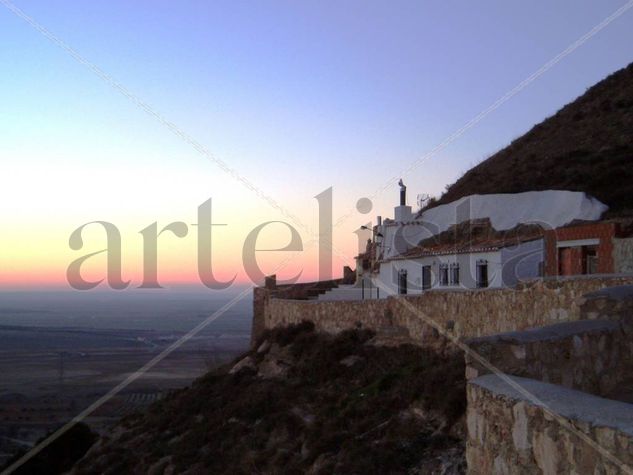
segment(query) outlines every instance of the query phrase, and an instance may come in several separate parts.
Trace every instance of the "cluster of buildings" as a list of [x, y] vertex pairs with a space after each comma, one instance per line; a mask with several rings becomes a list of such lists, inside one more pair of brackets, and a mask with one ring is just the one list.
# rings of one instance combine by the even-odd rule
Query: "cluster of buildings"
[[400, 204], [394, 208], [394, 218], [383, 219], [378, 217], [365, 251], [357, 256], [357, 281], [353, 287], [333, 290], [319, 298], [324, 300], [381, 298], [393, 294], [417, 294], [438, 289], [476, 289], [513, 287], [523, 281], [542, 278], [588, 274], [616, 274], [633, 272], [633, 228], [630, 221], [602, 218], [609, 207], [583, 192], [553, 190], [508, 194], [471, 195], [450, 203], [413, 212], [406, 202], [406, 188], [401, 181]]

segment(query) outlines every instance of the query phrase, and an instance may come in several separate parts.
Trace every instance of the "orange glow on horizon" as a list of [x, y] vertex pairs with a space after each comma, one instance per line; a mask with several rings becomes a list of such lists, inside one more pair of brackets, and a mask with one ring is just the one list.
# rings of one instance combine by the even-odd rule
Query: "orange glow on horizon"
[[[57, 261], [40, 265], [31, 261], [27, 262], [22, 261], [18, 264], [0, 269], [0, 291], [15, 288], [27, 288], [32, 287], [58, 289], [73, 289], [66, 279], [67, 262]], [[265, 275], [276, 273], [279, 280], [289, 279], [300, 273], [299, 282], [318, 280], [319, 274], [318, 265], [315, 254], [311, 259], [297, 258], [284, 269], [278, 269], [280, 263], [284, 261], [283, 257], [276, 258], [272, 257], [258, 259], [259, 266]], [[179, 286], [187, 286], [198, 287], [202, 290], [206, 288], [200, 278], [194, 261], [191, 266], [181, 267], [173, 260], [158, 267], [158, 282], [162, 287]], [[241, 265], [236, 267], [225, 262], [223, 266], [215, 263], [213, 270], [215, 278], [220, 281], [229, 281], [235, 275], [235, 279], [232, 285], [259, 285], [252, 282]], [[105, 280], [95, 289], [107, 289], [105, 258], [98, 262], [96, 258], [92, 266], [87, 262], [81, 276], [87, 281]], [[139, 287], [143, 281], [143, 268], [129, 269], [123, 268], [122, 279], [130, 282], [129, 288]], [[338, 277], [343, 271], [334, 267], [334, 278]], [[77, 253], [83, 255], [88, 253]]]

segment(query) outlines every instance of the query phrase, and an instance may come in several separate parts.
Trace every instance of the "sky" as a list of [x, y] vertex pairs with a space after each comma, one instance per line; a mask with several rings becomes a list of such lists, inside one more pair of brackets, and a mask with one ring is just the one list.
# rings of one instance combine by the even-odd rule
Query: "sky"
[[[159, 229], [177, 220], [186, 224], [187, 235], [179, 238], [167, 231], [158, 238], [158, 278], [164, 286], [198, 283], [197, 209], [211, 198], [213, 225], [212, 266], [215, 279], [243, 284], [251, 282], [242, 259], [247, 236], [263, 223], [255, 249], [283, 249], [291, 242], [293, 227], [301, 240], [288, 251], [254, 253], [262, 273], [277, 272], [280, 279], [297, 276], [303, 281], [321, 278], [318, 263], [319, 202], [314, 198], [332, 188], [334, 222], [346, 216], [334, 229], [333, 272], [338, 277], [344, 264], [352, 266], [359, 247], [358, 227], [375, 221], [375, 215], [390, 217], [398, 200], [397, 178], [403, 177], [414, 209], [417, 194], [438, 195], [465, 171], [512, 141], [603, 78], [633, 61], [633, 7], [435, 154], [428, 153], [626, 3], [622, 0], [509, 2], [505, 1], [301, 1], [182, 1], [94, 2], [1, 0], [0, 9], [0, 289], [69, 288], [66, 272], [72, 261], [108, 247], [104, 229], [97, 223], [84, 227], [82, 248], [72, 250], [68, 240], [75, 229], [94, 220], [111, 222], [121, 233], [123, 279], [138, 288], [143, 279], [143, 230], [156, 222]], [[100, 280], [106, 276], [106, 253], [87, 259], [81, 269], [86, 280]], [[374, 206], [366, 215], [356, 210], [357, 199], [369, 196]], [[6, 5], [18, 7], [31, 22], [12, 12]], [[50, 38], [50, 34], [67, 46], [66, 50]]]

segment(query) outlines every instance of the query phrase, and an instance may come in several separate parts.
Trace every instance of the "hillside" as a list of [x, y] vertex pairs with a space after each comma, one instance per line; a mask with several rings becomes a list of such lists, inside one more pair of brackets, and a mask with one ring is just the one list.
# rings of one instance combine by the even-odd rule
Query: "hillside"
[[442, 355], [414, 346], [383, 347], [371, 344], [372, 333], [363, 330], [347, 331], [335, 337], [316, 333], [311, 323], [266, 332], [257, 351], [250, 351], [232, 364], [207, 374], [192, 385], [157, 403], [146, 413], [124, 419], [109, 437], [101, 439], [76, 466], [73, 473], [206, 473], [229, 474], [266, 473], [424, 474], [435, 473], [456, 474], [464, 472], [464, 430], [465, 388], [463, 358], [460, 354]]
[[609, 216], [633, 214], [633, 139], [633, 63], [592, 87], [583, 95], [541, 123], [500, 151], [467, 172], [438, 199], [428, 207], [448, 203], [471, 194], [514, 193], [552, 189], [578, 191], [584, 191], [610, 206]]

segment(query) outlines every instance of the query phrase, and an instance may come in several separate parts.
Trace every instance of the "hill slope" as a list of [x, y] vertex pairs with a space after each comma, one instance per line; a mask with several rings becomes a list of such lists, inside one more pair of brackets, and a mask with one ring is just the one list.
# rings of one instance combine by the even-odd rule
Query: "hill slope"
[[162, 473], [215, 474], [286, 473], [403, 474], [460, 473], [464, 470], [463, 445], [465, 390], [463, 355], [454, 353], [445, 356], [410, 345], [388, 348], [367, 344], [372, 334], [363, 330], [345, 332], [335, 337], [316, 333], [312, 324], [303, 324], [266, 333], [259, 349], [243, 356], [230, 372], [227, 368], [214, 371], [195, 382], [191, 388], [182, 390], [152, 406], [147, 413], [123, 420], [110, 436], [100, 440], [76, 466], [73, 473]]
[[584, 191], [610, 206], [610, 215], [632, 214], [633, 208], [633, 63], [592, 87], [583, 95], [514, 141], [508, 146], [473, 168], [447, 189], [440, 199], [428, 207], [448, 203], [471, 194], [511, 193], [552, 189]]

